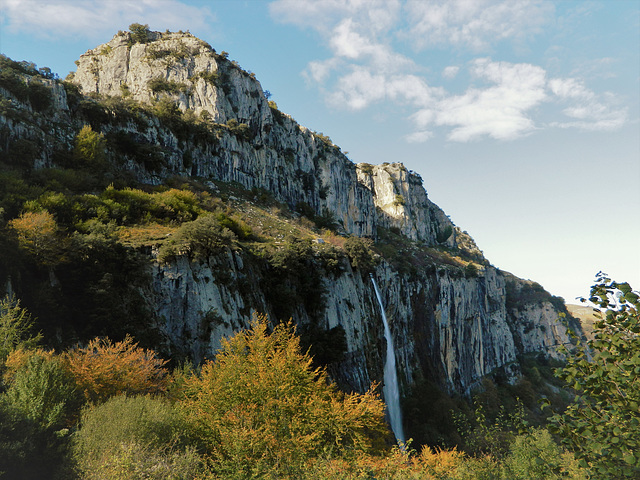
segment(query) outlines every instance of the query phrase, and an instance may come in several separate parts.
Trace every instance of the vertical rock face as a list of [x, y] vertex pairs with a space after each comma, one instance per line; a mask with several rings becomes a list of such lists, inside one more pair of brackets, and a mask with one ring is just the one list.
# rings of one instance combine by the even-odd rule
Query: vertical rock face
[[[156, 185], [174, 174], [241, 184], [245, 189], [263, 189], [291, 207], [333, 217], [345, 234], [377, 238], [383, 229], [400, 234], [424, 248], [431, 248], [434, 260], [405, 270], [383, 260], [375, 271], [392, 332], [402, 389], [406, 393], [416, 379], [428, 377], [452, 391], [467, 392], [484, 376], [501, 370], [509, 377], [518, 373], [517, 356], [533, 351], [555, 356], [555, 345], [568, 342], [565, 328], [556, 320], [560, 308], [527, 283], [490, 266], [470, 236], [455, 226], [438, 206], [429, 200], [420, 177], [400, 164], [354, 165], [328, 138], [304, 128], [267, 101], [258, 80], [190, 34], [148, 32], [145, 43], [136, 43], [129, 32], [120, 32], [109, 42], [81, 55], [73, 81], [83, 93], [137, 100], [145, 111], [115, 119], [115, 110], [107, 111], [96, 124], [103, 134], [157, 149], [159, 160], [151, 168], [130, 152], [111, 146], [110, 157], [140, 181]], [[239, 252], [228, 251], [199, 262], [182, 257], [169, 264], [153, 264], [153, 293], [149, 299], [171, 352], [198, 360], [215, 353], [223, 337], [248, 326], [254, 311], [275, 317], [263, 285], [267, 274]], [[347, 265], [341, 275], [323, 277], [325, 308], [320, 318], [300, 306], [292, 319], [301, 326], [315, 322], [321, 330], [343, 327], [346, 343], [345, 356], [328, 369], [344, 388], [365, 391], [373, 381], [382, 381], [384, 350], [382, 324], [373, 289], [365, 275]], [[34, 155], [33, 167], [56, 165], [51, 153], [56, 146], [68, 150], [87, 117], [78, 102], [97, 108], [88, 96], [72, 102], [60, 84], [49, 82], [54, 105], [45, 113], [30, 116], [30, 122], [20, 120], [33, 109], [7, 91], [0, 91], [19, 115], [0, 114], [0, 144], [10, 146], [18, 139], [32, 139], [40, 148]], [[185, 112], [182, 130], [160, 113], [171, 104]], [[446, 249], [458, 251], [467, 261], [455, 263], [446, 259]]]
[[[517, 356], [522, 353], [538, 352], [555, 356], [555, 345], [569, 342], [566, 329], [558, 324], [556, 311], [550, 303], [529, 304], [517, 314], [507, 314], [505, 276], [489, 265], [477, 276], [467, 278], [454, 268], [422, 273], [412, 278], [401, 274], [384, 261], [375, 272], [392, 332], [402, 388], [406, 393], [416, 379], [428, 377], [453, 392], [467, 393], [485, 376], [499, 371], [509, 379], [518, 373]], [[253, 312], [265, 312], [275, 319], [259, 281], [265, 273], [246, 265], [240, 254], [227, 252], [202, 263], [192, 263], [182, 257], [172, 264], [154, 267], [155, 308], [161, 320], [160, 326], [177, 350], [188, 353], [197, 359], [213, 355], [220, 345], [220, 339], [249, 324]], [[316, 321], [324, 331], [339, 326], [344, 330], [347, 348], [344, 359], [329, 366], [331, 374], [344, 388], [364, 392], [374, 381], [381, 383], [385, 352], [382, 322], [373, 288], [366, 276], [348, 267], [342, 275], [323, 278], [326, 308], [321, 319], [312, 320], [312, 315], [301, 307], [292, 318], [300, 327]], [[238, 281], [246, 281], [245, 288], [238, 288]]]

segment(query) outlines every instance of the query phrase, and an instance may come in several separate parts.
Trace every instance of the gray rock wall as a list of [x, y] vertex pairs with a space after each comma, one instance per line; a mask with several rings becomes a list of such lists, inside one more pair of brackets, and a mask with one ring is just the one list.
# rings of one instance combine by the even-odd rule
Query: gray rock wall
[[[550, 304], [531, 305], [515, 316], [507, 313], [505, 302], [505, 278], [496, 268], [487, 267], [476, 277], [467, 278], [453, 269], [443, 269], [430, 273], [423, 272], [413, 277], [400, 274], [384, 261], [375, 271], [393, 336], [402, 390], [406, 393], [417, 379], [429, 377], [453, 392], [468, 393], [482, 378], [501, 369], [507, 377], [514, 378], [519, 372], [517, 357], [519, 353], [540, 352], [554, 356], [555, 345], [569, 341], [565, 328], [558, 325], [556, 312]], [[198, 359], [213, 355], [220, 345], [220, 339], [248, 326], [254, 313], [265, 313], [275, 320], [268, 301], [261, 288], [264, 272], [244, 262], [241, 254], [229, 251], [202, 262], [191, 262], [182, 257], [168, 265], [154, 265], [155, 310], [161, 320], [160, 328], [174, 346]], [[367, 275], [348, 268], [340, 276], [323, 276], [326, 308], [318, 324], [325, 330], [341, 325], [346, 335], [347, 349], [344, 360], [330, 366], [331, 375], [345, 388], [364, 392], [373, 381], [381, 383], [385, 348], [382, 322], [374, 291]], [[301, 326], [309, 323], [313, 315], [300, 307], [293, 316], [293, 321]]]

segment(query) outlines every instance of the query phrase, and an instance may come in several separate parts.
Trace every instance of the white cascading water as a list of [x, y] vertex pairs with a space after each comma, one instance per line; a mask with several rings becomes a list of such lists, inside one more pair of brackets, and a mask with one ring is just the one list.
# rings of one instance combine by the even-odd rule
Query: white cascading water
[[384, 381], [383, 392], [387, 408], [391, 428], [396, 438], [399, 443], [404, 443], [405, 439], [402, 422], [402, 417], [400, 405], [400, 399], [394, 347], [392, 338], [381, 295], [372, 273], [371, 278], [380, 308], [384, 326], [384, 333], [387, 345], [386, 352], [386, 362], [384, 368]]

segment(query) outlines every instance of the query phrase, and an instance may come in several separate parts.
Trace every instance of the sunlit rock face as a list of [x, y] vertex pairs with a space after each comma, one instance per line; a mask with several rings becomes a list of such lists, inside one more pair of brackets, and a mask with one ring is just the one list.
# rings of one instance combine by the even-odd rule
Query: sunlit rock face
[[[518, 354], [534, 352], [555, 357], [557, 344], [570, 342], [565, 327], [559, 325], [557, 310], [548, 302], [527, 305], [516, 315], [507, 313], [504, 275], [489, 265], [476, 276], [468, 278], [453, 269], [446, 268], [409, 275], [399, 273], [383, 261], [375, 271], [393, 338], [401, 388], [406, 393], [416, 379], [428, 377], [437, 381], [451, 392], [469, 393], [483, 377], [500, 371], [507, 378], [515, 378], [519, 372]], [[213, 355], [220, 345], [221, 338], [249, 325], [253, 312], [264, 312], [276, 320], [262, 286], [264, 273], [243, 261], [240, 253], [225, 252], [204, 262], [190, 262], [185, 258], [154, 267], [153, 298], [161, 328], [175, 349], [198, 360]], [[343, 358], [329, 366], [330, 373], [343, 388], [363, 392], [374, 382], [382, 383], [385, 349], [383, 325], [374, 290], [367, 276], [346, 266], [342, 275], [323, 277], [326, 307], [320, 319], [303, 308], [298, 308], [292, 318], [300, 327], [316, 322], [324, 331], [340, 326], [345, 332], [346, 350]], [[236, 288], [240, 281], [245, 282], [245, 288]]]
[[[397, 228], [410, 239], [431, 244], [441, 243], [451, 247], [459, 246], [465, 235], [454, 227], [442, 210], [429, 201], [420, 177], [398, 163], [376, 166], [354, 165], [330, 140], [299, 125], [289, 116], [271, 107], [257, 79], [198, 39], [188, 34], [151, 32], [149, 43], [131, 43], [130, 33], [123, 31], [106, 44], [96, 47], [81, 56], [73, 80], [83, 92], [129, 98], [150, 104], [168, 98], [184, 111], [190, 111], [220, 124], [236, 121], [247, 126], [250, 139], [239, 138], [227, 129], [221, 129], [216, 144], [182, 145], [179, 139], [156, 125], [150, 125], [142, 131], [135, 129], [148, 143], [166, 145], [168, 165], [154, 176], [139, 170], [138, 175], [149, 182], [170, 174], [190, 174], [237, 182], [248, 188], [264, 188], [292, 206], [302, 203], [309, 205], [316, 213], [331, 212], [347, 233], [375, 237], [377, 227]], [[184, 153], [189, 150], [189, 167], [184, 167]], [[452, 234], [438, 240], [448, 227], [452, 228]], [[158, 90], [158, 83], [174, 91]]]

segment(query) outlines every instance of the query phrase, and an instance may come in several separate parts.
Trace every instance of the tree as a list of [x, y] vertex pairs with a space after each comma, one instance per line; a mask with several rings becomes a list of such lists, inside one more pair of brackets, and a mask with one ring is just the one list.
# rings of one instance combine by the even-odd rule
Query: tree
[[41, 338], [41, 334], [32, 335], [33, 320], [28, 311], [20, 306], [20, 301], [14, 297], [5, 296], [0, 302], [0, 367], [4, 368], [4, 364], [10, 352], [20, 348], [32, 348], [38, 343]]
[[345, 241], [344, 248], [350, 260], [352, 266], [366, 273], [372, 272], [375, 268], [376, 260], [371, 249], [373, 243], [371, 239], [359, 237], [348, 237]]
[[232, 339], [224, 340], [215, 360], [204, 365], [200, 374], [188, 380], [183, 406], [192, 422], [199, 427], [208, 446], [216, 469], [222, 474], [255, 475], [296, 476], [312, 458], [323, 456], [341, 456], [351, 452], [372, 451], [377, 441], [388, 433], [384, 421], [384, 405], [377, 395], [370, 391], [365, 394], [342, 394], [328, 379], [324, 370], [312, 368], [312, 357], [302, 353], [294, 328], [290, 323], [277, 325], [271, 334], [267, 333], [268, 325], [265, 317], [254, 318], [251, 330], [237, 333]]
[[83, 166], [91, 168], [100, 168], [104, 167], [106, 159], [106, 142], [102, 133], [94, 132], [90, 125], [85, 125], [76, 136], [75, 141], [74, 156]]
[[183, 223], [166, 247], [162, 255], [169, 257], [168, 253], [175, 255], [187, 253], [196, 258], [206, 258], [224, 248], [231, 245], [237, 236], [219, 220], [219, 216], [212, 214], [202, 215], [192, 222]]
[[64, 354], [64, 360], [66, 367], [74, 377], [79, 390], [83, 393], [87, 401], [94, 403], [101, 403], [113, 396], [121, 394], [137, 394], [156, 393], [164, 391], [166, 371], [164, 367], [166, 361], [157, 358], [155, 352], [138, 347], [131, 337], [127, 336], [123, 341], [114, 343], [110, 340], [97, 338], [93, 340], [84, 348], [78, 347]]
[[7, 401], [10, 406], [26, 418], [34, 421], [43, 428], [61, 427], [65, 421], [79, 404], [73, 379], [63, 367], [58, 358], [46, 355], [40, 355], [36, 353], [28, 357], [25, 364], [16, 371], [6, 395]]
[[148, 24], [143, 25], [138, 23], [132, 23], [129, 27], [131, 38], [131, 43], [147, 43], [149, 40], [150, 29]]
[[589, 465], [600, 478], [640, 478], [640, 371], [640, 296], [626, 283], [616, 283], [600, 272], [597, 277], [597, 282], [592, 288], [589, 300], [605, 311], [594, 325], [593, 339], [571, 351], [563, 350], [567, 357], [567, 365], [556, 372], [576, 393], [575, 399], [563, 414], [556, 414], [552, 419], [556, 431], [564, 437], [565, 441], [575, 452], [583, 466]]
[[9, 227], [16, 233], [20, 247], [36, 258], [38, 262], [44, 265], [51, 266], [57, 263], [59, 259], [59, 251], [60, 243], [57, 233], [57, 224], [55, 219], [52, 214], [45, 210], [38, 212], [25, 212], [18, 217], [8, 222]]

